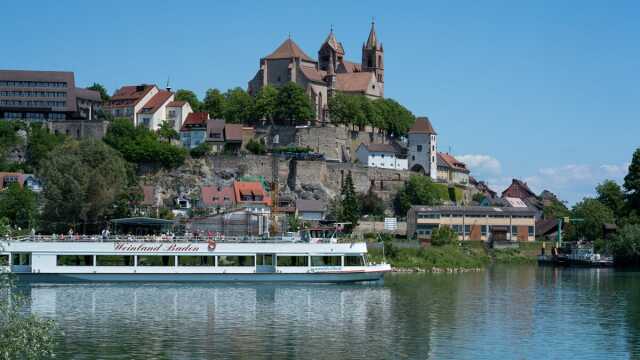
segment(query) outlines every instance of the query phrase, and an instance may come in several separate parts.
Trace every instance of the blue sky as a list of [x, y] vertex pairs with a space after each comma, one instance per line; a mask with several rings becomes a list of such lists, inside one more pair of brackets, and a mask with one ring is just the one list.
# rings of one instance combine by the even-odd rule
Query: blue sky
[[207, 88], [244, 87], [257, 70], [259, 58], [276, 48], [289, 34], [313, 58], [332, 25], [350, 60], [359, 61], [362, 42], [366, 40], [372, 16], [385, 49], [385, 95], [401, 102], [415, 114], [429, 116], [439, 134], [439, 150], [451, 152], [467, 162], [477, 177], [485, 180], [501, 192], [513, 176], [526, 180], [536, 192], [548, 188], [570, 203], [592, 194], [594, 185], [606, 178], [622, 180], [633, 152], [640, 144], [640, 2], [636, 1], [481, 1], [402, 1], [335, 2], [275, 1], [269, 2], [215, 1], [23, 1], [3, 4], [0, 34], [4, 34], [0, 69], [73, 70], [80, 87], [99, 81], [111, 92], [121, 85], [148, 82], [164, 86], [168, 77], [172, 87], [192, 89], [202, 97]]

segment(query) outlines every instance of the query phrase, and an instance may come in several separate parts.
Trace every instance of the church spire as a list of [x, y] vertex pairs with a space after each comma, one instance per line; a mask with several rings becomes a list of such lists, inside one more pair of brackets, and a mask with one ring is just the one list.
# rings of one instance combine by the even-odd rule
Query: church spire
[[377, 38], [375, 28], [375, 21], [372, 20], [370, 32], [366, 43], [365, 47], [369, 49], [375, 49], [377, 46]]

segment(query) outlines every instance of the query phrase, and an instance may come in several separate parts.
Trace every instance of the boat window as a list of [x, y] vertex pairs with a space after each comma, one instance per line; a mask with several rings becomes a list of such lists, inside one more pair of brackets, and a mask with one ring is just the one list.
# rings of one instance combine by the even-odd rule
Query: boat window
[[269, 254], [265, 255], [259, 254], [258, 256], [257, 254], [256, 265], [263, 266], [272, 266], [273, 264], [273, 255]]
[[93, 255], [57, 255], [57, 266], [93, 266]]
[[345, 256], [344, 259], [344, 266], [364, 266], [364, 260], [362, 256]]
[[124, 255], [123, 256], [117, 255], [97, 255], [96, 258], [96, 266], [134, 266], [134, 256]]
[[311, 259], [312, 266], [341, 266], [341, 256], [312, 256]]
[[166, 256], [148, 255], [143, 256], [138, 256], [138, 266], [175, 266], [175, 256]]
[[31, 264], [31, 253], [13, 253], [12, 260], [13, 258], [13, 264], [11, 265], [22, 266], [30, 266]]
[[308, 266], [308, 257], [306, 256], [277, 256], [277, 266], [293, 266], [304, 267]]
[[207, 266], [211, 267], [215, 266], [215, 256], [178, 256], [178, 266]]
[[255, 260], [255, 256], [218, 256], [218, 266], [254, 266]]
[[7, 255], [2, 254], [4, 255], [0, 255], [0, 266], [4, 266], [8, 265], [9, 261], [9, 257], [8, 253]]

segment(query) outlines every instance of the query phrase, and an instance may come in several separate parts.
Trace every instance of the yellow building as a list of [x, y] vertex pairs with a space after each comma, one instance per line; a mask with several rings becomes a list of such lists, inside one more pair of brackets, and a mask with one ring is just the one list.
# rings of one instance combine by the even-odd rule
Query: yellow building
[[449, 226], [458, 233], [459, 240], [504, 241], [535, 241], [535, 211], [525, 207], [498, 207], [476, 206], [412, 206], [407, 214], [407, 236], [411, 238], [430, 239], [432, 231], [441, 226]]

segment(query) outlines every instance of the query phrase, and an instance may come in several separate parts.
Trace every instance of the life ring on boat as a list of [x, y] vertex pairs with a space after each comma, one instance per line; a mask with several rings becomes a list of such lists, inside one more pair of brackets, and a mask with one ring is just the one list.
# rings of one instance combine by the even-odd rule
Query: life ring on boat
[[215, 240], [210, 239], [208, 242], [208, 250], [211, 251], [215, 250], [216, 246], [217, 245]]

